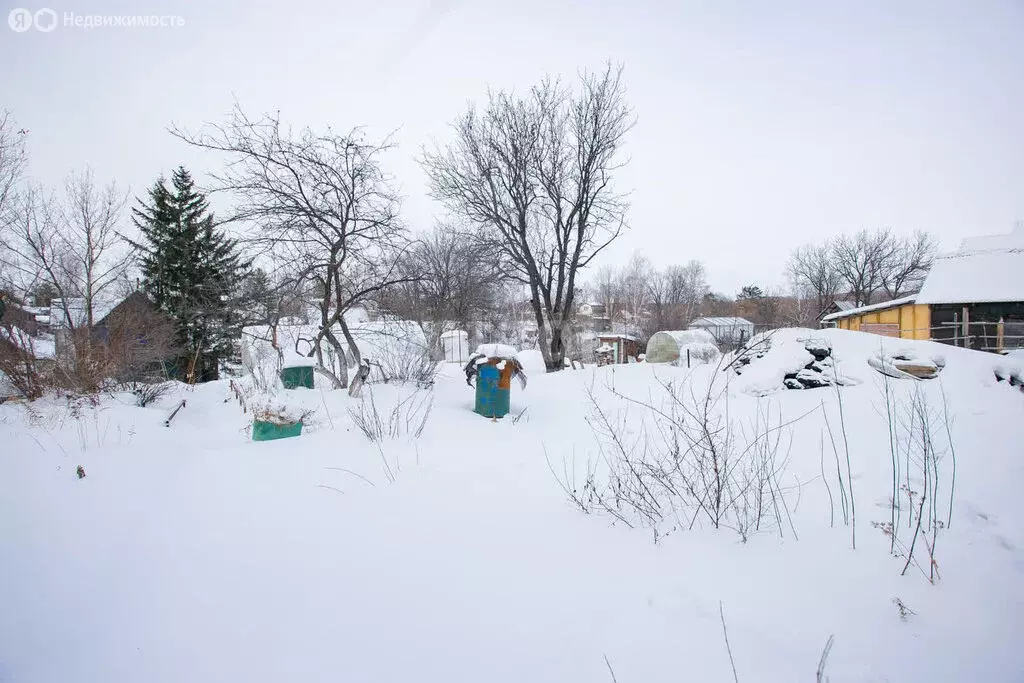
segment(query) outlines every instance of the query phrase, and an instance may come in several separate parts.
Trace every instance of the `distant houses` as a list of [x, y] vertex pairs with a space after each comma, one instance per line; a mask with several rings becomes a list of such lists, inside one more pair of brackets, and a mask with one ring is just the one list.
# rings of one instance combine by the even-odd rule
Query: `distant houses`
[[891, 301], [831, 312], [821, 318], [822, 325], [909, 339], [928, 339], [979, 350], [999, 352], [1015, 348], [1024, 348], [1024, 228], [1019, 227], [1011, 234], [965, 239], [957, 251], [936, 259], [919, 293]]

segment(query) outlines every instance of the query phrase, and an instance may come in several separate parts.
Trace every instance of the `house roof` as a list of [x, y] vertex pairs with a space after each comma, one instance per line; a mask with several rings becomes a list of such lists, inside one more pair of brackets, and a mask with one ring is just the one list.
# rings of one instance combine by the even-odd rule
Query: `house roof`
[[839, 301], [838, 300], [833, 302], [833, 305], [840, 311], [844, 311], [852, 309], [856, 307], [855, 303], [847, 300]]
[[[53, 299], [50, 309], [50, 321], [53, 327], [57, 328], [74, 327], [81, 327], [86, 324], [88, 317], [84, 298], [67, 298], [66, 305], [62, 299]], [[118, 298], [96, 297], [92, 303], [94, 324], [106, 317], [114, 308], [124, 300]], [[74, 324], [69, 324], [69, 315], [70, 321]]]
[[955, 304], [1001, 302], [1024, 302], [1024, 228], [1018, 227], [1012, 234], [970, 238], [964, 240], [957, 252], [936, 258], [916, 301], [923, 304]]
[[726, 316], [728, 317], [701, 317], [696, 319], [690, 323], [690, 327], [728, 327], [751, 326], [754, 324], [750, 321], [740, 317]]
[[870, 312], [884, 310], [912, 303], [915, 303], [918, 297], [916, 294], [884, 302], [852, 308], [824, 316], [821, 320], [824, 322], [846, 318]]

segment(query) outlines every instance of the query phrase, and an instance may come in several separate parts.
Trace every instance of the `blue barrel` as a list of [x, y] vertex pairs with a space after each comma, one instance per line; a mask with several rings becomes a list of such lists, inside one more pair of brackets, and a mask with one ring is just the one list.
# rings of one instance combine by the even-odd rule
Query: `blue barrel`
[[479, 366], [476, 381], [476, 391], [475, 412], [483, 416], [492, 418], [505, 416], [509, 412], [510, 400], [510, 388], [500, 386], [501, 373], [495, 364], [484, 364]]

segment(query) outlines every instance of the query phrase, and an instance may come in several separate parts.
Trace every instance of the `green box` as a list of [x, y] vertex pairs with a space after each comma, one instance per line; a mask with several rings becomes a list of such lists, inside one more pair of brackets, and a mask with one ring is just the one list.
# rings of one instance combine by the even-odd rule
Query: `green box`
[[252, 440], [257, 441], [263, 441], [294, 437], [300, 436], [303, 424], [302, 421], [288, 424], [280, 424], [258, 420], [253, 420]]
[[314, 388], [314, 374], [312, 366], [301, 366], [297, 367], [286, 367], [281, 370], [281, 379], [285, 389], [306, 388], [310, 389]]

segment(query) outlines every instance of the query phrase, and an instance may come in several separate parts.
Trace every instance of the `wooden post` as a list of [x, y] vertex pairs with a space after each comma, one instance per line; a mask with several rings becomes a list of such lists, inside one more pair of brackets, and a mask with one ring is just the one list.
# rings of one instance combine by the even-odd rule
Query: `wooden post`
[[968, 306], [964, 305], [962, 309], [962, 335], [964, 340], [963, 344], [964, 348], [970, 348], [969, 325], [969, 311]]
[[1005, 335], [1005, 331], [1004, 318], [1001, 316], [997, 324], [996, 339], [996, 352], [1000, 353], [1003, 351]]
[[688, 370], [691, 366], [690, 348], [689, 350], [689, 348], [686, 349], [687, 362], [687, 366]]

